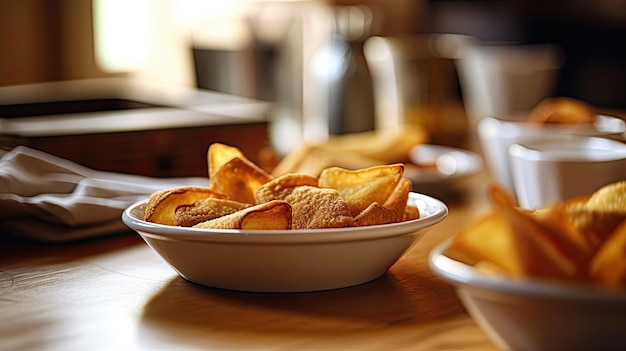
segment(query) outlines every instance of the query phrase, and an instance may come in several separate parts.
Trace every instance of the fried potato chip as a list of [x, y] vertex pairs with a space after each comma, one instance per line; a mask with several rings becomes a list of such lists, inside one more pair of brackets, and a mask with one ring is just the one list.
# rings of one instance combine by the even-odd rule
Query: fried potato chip
[[613, 212], [609, 212], [590, 210], [583, 206], [572, 206], [563, 208], [572, 225], [583, 239], [587, 241], [588, 245], [596, 251], [603, 243], [626, 218], [624, 214]]
[[219, 143], [214, 143], [209, 146], [207, 154], [208, 168], [208, 172], [209, 178], [213, 178], [218, 169], [231, 160], [235, 158], [246, 159], [246, 158], [242, 151], [236, 147], [231, 146]]
[[295, 173], [290, 173], [279, 176], [268, 182], [258, 189], [255, 195], [255, 202], [260, 203], [266, 201], [269, 199], [281, 198], [289, 194], [293, 188], [300, 186], [305, 186], [318, 187], [318, 179], [311, 175]]
[[392, 210], [388, 209], [381, 205], [376, 202], [372, 203], [354, 218], [355, 226], [365, 226], [376, 225], [381, 224], [392, 223], [395, 216]]
[[600, 284], [611, 287], [626, 286], [626, 221], [623, 221], [621, 225], [614, 231], [602, 245], [590, 263], [590, 272], [593, 279]]
[[224, 198], [227, 196], [207, 187], [187, 186], [174, 188], [154, 192], [149, 198], [145, 212], [144, 219], [150, 222], [168, 225], [174, 225], [175, 210], [180, 206], [194, 204], [196, 201], [208, 198]]
[[586, 211], [580, 213], [576, 213], [573, 207], [554, 206], [545, 208], [528, 211], [529, 214], [542, 224], [554, 231], [555, 235], [558, 235], [561, 240], [571, 243], [576, 246], [582, 251], [588, 253], [595, 251], [597, 245], [591, 236], [587, 235], [588, 233], [582, 230], [580, 220], [592, 212]]
[[260, 187], [255, 196], [257, 203], [261, 203], [274, 200], [280, 200], [288, 202], [292, 208], [292, 229], [332, 228], [347, 227], [354, 225], [354, 219], [351, 214], [348, 206], [336, 190], [332, 189], [321, 188], [311, 185], [299, 185], [307, 181], [313, 182], [316, 178], [304, 175], [295, 176], [288, 174], [276, 178]]
[[408, 195], [412, 187], [412, 182], [405, 178], [401, 178], [394, 191], [389, 197], [385, 203], [381, 205], [377, 202], [374, 202], [355, 217], [355, 226], [361, 226], [384, 224], [398, 222], [402, 221], [404, 216], [407, 205]]
[[470, 265], [474, 265], [478, 262], [489, 262], [513, 276], [523, 276], [525, 271], [516, 252], [512, 235], [508, 229], [505, 218], [500, 214], [496, 212], [491, 212], [481, 217], [454, 237], [446, 250], [445, 254], [456, 260]]
[[273, 169], [271, 174], [275, 176], [291, 173], [303, 173], [318, 177], [324, 169], [331, 167], [337, 167], [356, 170], [376, 166], [385, 163], [378, 160], [369, 158], [353, 151], [332, 152], [328, 150], [309, 145], [302, 145], [289, 154]]
[[351, 154], [358, 154], [366, 158], [379, 161], [377, 164], [384, 164], [407, 161], [409, 152], [415, 145], [424, 144], [430, 140], [430, 136], [429, 132], [423, 125], [415, 124], [406, 124], [399, 128], [385, 128], [357, 133], [350, 133], [332, 136], [325, 142], [317, 146], [327, 153], [341, 154], [346, 153]]
[[326, 167], [325, 163], [320, 167], [318, 160], [311, 160], [311, 154], [315, 152], [316, 148], [312, 145], [302, 144], [301, 145], [293, 149], [289, 154], [285, 155], [273, 169], [271, 174], [276, 177], [286, 174], [295, 173], [305, 173], [313, 176], [317, 176], [317, 172]]
[[531, 122], [543, 124], [592, 124], [596, 116], [596, 112], [592, 106], [579, 100], [562, 97], [556, 98], [548, 98], [541, 101], [530, 113], [528, 119]]
[[626, 181], [621, 181], [604, 186], [589, 196], [585, 196], [565, 201], [560, 205], [567, 213], [573, 225], [588, 242], [596, 249], [608, 238], [622, 221], [626, 220]]
[[394, 164], [371, 167], [357, 170], [350, 170], [337, 167], [331, 167], [323, 170], [319, 177], [319, 186], [323, 188], [328, 188], [335, 189], [347, 203], [353, 216], [356, 216], [373, 203], [384, 204], [390, 196], [403, 176], [404, 170], [404, 164]]
[[538, 220], [537, 216], [532, 216], [530, 211], [524, 211], [512, 205], [516, 202], [511, 200], [511, 196], [498, 186], [491, 186], [490, 191], [490, 197], [495, 210], [505, 219], [509, 231], [512, 235], [514, 246], [525, 274], [529, 276], [581, 279], [588, 275], [587, 268], [588, 264], [591, 259], [592, 253], [569, 239], [559, 228], [555, 228], [554, 223], [547, 224]]
[[598, 249], [590, 264], [590, 274], [596, 282], [608, 286], [626, 286], [626, 181], [619, 181], [602, 187], [591, 195], [583, 204], [585, 208], [575, 207], [576, 212], [571, 216], [577, 221], [577, 225], [586, 233], [596, 239], [599, 245]]
[[254, 195], [258, 188], [272, 179], [266, 172], [245, 158], [234, 157], [217, 169], [210, 180], [210, 188], [218, 192], [225, 194], [228, 199], [239, 202], [251, 204], [255, 204]]
[[386, 128], [363, 132], [335, 135], [321, 143], [313, 144], [304, 144], [295, 148], [282, 159], [272, 171], [273, 176], [277, 176], [288, 173], [306, 173], [317, 177], [327, 167], [339, 167], [349, 169], [359, 169], [371, 167], [378, 165], [409, 161], [408, 156], [414, 146], [428, 142], [430, 138], [428, 131], [424, 126], [415, 124], [408, 124], [399, 129], [391, 128]]
[[529, 210], [519, 208], [512, 196], [499, 186], [492, 186], [489, 193], [493, 211], [478, 222], [455, 236], [445, 252], [449, 257], [473, 266], [485, 274], [503, 274], [520, 277], [557, 278], [588, 282], [610, 287], [626, 287], [626, 180], [604, 186], [592, 194], [554, 204], [544, 208]]
[[248, 207], [239, 211], [207, 221], [196, 224], [193, 228], [218, 229], [231, 229], [254, 230], [284, 230], [291, 229], [292, 211], [290, 205], [283, 201], [272, 201]]
[[413, 220], [421, 218], [420, 217], [420, 213], [418, 208], [414, 206], [408, 204], [405, 208], [402, 220], [405, 221]]
[[[210, 184], [207, 188], [195, 187], [185, 187], [168, 189], [152, 194], [145, 215], [146, 220], [169, 225], [220, 228], [284, 228], [286, 222], [272, 216], [286, 212], [283, 206], [276, 205], [276, 200], [289, 205], [288, 228], [301, 229], [349, 227], [355, 225], [355, 214], [359, 216], [359, 225], [368, 225], [388, 223], [419, 218], [420, 214], [418, 208], [407, 205], [408, 195], [412, 187], [411, 182], [403, 177], [404, 165], [400, 163], [353, 170], [336, 167], [326, 169], [321, 177], [303, 173], [289, 173], [274, 177], [248, 159], [238, 148], [214, 142], [209, 148], [207, 155]], [[271, 208], [260, 206], [271, 202], [275, 206]]]
[[193, 204], [180, 206], [175, 210], [174, 225], [179, 226], [190, 227], [199, 223], [227, 215], [251, 206], [250, 204], [243, 203], [227, 199], [217, 198], [208, 198], [197, 201]]
[[405, 213], [410, 192], [413, 186], [412, 182], [406, 178], [400, 178], [393, 191], [384, 203], [384, 207], [392, 210], [395, 215], [395, 222], [401, 221]]
[[623, 181], [615, 182], [602, 187], [593, 193], [585, 203], [585, 207], [591, 210], [620, 213], [621, 214], [626, 215], [626, 180]]

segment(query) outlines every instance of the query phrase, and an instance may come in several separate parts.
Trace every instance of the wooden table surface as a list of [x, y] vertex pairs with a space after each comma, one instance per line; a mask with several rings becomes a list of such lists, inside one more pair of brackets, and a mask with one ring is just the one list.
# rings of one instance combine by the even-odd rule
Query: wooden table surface
[[54, 245], [28, 242], [12, 238], [4, 232], [0, 238], [0, 350], [216, 350], [496, 350], [495, 346], [468, 315], [451, 286], [434, 275], [427, 266], [427, 254], [434, 245], [456, 233], [486, 210], [486, 175], [480, 174], [467, 181], [462, 195], [443, 199], [449, 207], [449, 216], [433, 228], [381, 278], [359, 286], [322, 292], [283, 294], [247, 293], [203, 287], [183, 280], [134, 233], [125, 233], [73, 243]]

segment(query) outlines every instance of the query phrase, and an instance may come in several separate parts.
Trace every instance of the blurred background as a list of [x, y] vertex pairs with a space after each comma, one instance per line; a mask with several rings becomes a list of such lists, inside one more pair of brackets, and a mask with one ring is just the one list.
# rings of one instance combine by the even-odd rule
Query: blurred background
[[[609, 111], [626, 110], [626, 1], [620, 0], [359, 0], [19, 0], [0, 0], [0, 119], [0, 138], [3, 148], [23, 144], [44, 148], [96, 168], [160, 176], [205, 174], [203, 167], [180, 163], [184, 156], [171, 149], [185, 148], [191, 138], [205, 138], [196, 147], [199, 153], [214, 140], [237, 144], [255, 160], [268, 147], [281, 157], [303, 142], [320, 142], [331, 136], [383, 128], [399, 128], [408, 123], [417, 123], [428, 129], [432, 143], [462, 144], [472, 123], [472, 114], [504, 114], [528, 109], [545, 96], [570, 96]], [[129, 145], [123, 134], [132, 130], [96, 130], [88, 129], [50, 135], [29, 133], [36, 123], [19, 127], [22, 119], [55, 113], [43, 111], [54, 100], [81, 100], [80, 95], [72, 93], [90, 89], [98, 90], [103, 96], [92, 95], [82, 106], [56, 110], [56, 114], [163, 107], [191, 110], [190, 106], [230, 104], [223, 114], [197, 108], [193, 111], [221, 116], [200, 124], [160, 126], [153, 136], [140, 133], [153, 129], [149, 121], [132, 129], [135, 148], [144, 148], [143, 154], [130, 155], [128, 149], [114, 149], [127, 156], [106, 162], [103, 155], [83, 146], [86, 133], [95, 145]], [[490, 69], [503, 64], [488, 60], [485, 67], [466, 65], [469, 48], [521, 45], [547, 49], [538, 56], [507, 57], [503, 60], [520, 70], [500, 88]], [[212, 93], [182, 100], [128, 96], [116, 83], [105, 93], [98, 89], [100, 79], [137, 80], [159, 87], [180, 87]], [[497, 101], [516, 100], [501, 106], [470, 101], [482, 101], [475, 82], [482, 80], [508, 94]], [[260, 107], [244, 122], [232, 106], [256, 101], [271, 103], [271, 108]], [[60, 83], [87, 80], [91, 83], [73, 90]], [[151, 165], [135, 166], [141, 157], [154, 159]], [[534, 69], [541, 71], [532, 82], [529, 77]], [[48, 90], [34, 89], [53, 81]], [[243, 100], [228, 100], [231, 95]], [[543, 65], [536, 69], [535, 60]]]

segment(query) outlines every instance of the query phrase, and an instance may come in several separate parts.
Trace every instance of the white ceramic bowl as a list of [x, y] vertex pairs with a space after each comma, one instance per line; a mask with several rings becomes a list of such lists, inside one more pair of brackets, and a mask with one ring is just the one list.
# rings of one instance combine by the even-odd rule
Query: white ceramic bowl
[[481, 156], [471, 151], [447, 146], [427, 144], [415, 145], [410, 151], [409, 156], [411, 163], [406, 165], [405, 176], [413, 182], [413, 190], [420, 193], [424, 193], [433, 196], [444, 194], [448, 191], [462, 184], [462, 180], [478, 173], [483, 169], [483, 162]]
[[511, 145], [539, 138], [548, 138], [558, 135], [569, 135], [610, 138], [616, 140], [624, 140], [626, 136], [626, 123], [620, 118], [601, 115], [597, 117], [594, 125], [545, 125], [538, 127], [519, 118], [512, 119], [489, 117], [483, 119], [478, 123], [477, 132], [487, 166], [492, 176], [512, 193], [514, 193], [514, 183], [510, 165], [509, 150]]
[[445, 241], [432, 250], [429, 259], [430, 266], [436, 273], [456, 287], [457, 294], [470, 315], [495, 343], [499, 347], [510, 350], [530, 350], [534, 351], [549, 350], [626, 350], [626, 291], [608, 291], [585, 284], [563, 283], [526, 279], [520, 280], [485, 275], [477, 272], [473, 267], [449, 258], [443, 254], [450, 241]]
[[185, 279], [202, 285], [233, 290], [260, 292], [300, 292], [325, 290], [352, 286], [373, 280], [383, 275], [430, 227], [444, 219], [448, 211], [444, 203], [434, 198], [410, 192], [408, 202], [418, 207], [422, 218], [404, 222], [375, 226], [312, 230], [269, 230], [259, 231], [198, 229], [154, 224], [143, 220], [146, 201], [136, 203], [123, 212], [122, 219], [127, 226], [138, 232], [147, 243]]

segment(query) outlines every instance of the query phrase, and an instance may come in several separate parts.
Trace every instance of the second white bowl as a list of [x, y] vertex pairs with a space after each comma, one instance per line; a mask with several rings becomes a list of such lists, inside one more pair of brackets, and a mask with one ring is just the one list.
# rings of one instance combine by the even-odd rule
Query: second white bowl
[[458, 296], [473, 319], [499, 347], [509, 350], [547, 351], [604, 350], [626, 350], [626, 291], [611, 291], [583, 283], [569, 283], [531, 279], [517, 279], [482, 274], [469, 265], [452, 259], [443, 254], [450, 241], [445, 241], [436, 247], [430, 254], [429, 261], [431, 268], [440, 276], [455, 286]]

